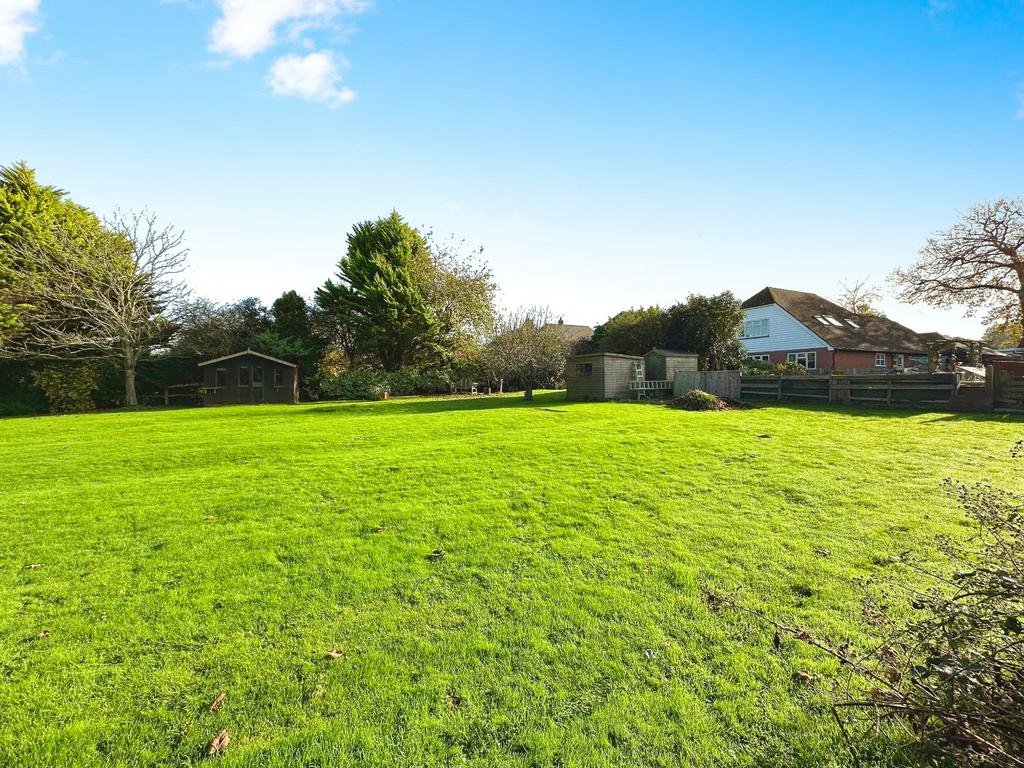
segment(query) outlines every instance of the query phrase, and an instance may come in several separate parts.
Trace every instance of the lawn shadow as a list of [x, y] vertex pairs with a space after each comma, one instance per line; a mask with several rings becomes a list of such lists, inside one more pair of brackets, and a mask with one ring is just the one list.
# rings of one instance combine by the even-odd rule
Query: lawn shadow
[[880, 406], [861, 405], [789, 403], [759, 402], [751, 402], [752, 409], [756, 410], [782, 408], [805, 411], [824, 412], [855, 418], [873, 418], [896, 419], [914, 416], [930, 416], [929, 421], [975, 422], [1024, 423], [1020, 414], [987, 412], [950, 411], [924, 406], [917, 407], [910, 405]]
[[487, 411], [501, 409], [532, 409], [555, 413], [568, 412], [554, 407], [567, 403], [565, 391], [547, 391], [534, 394], [533, 400], [527, 400], [520, 394], [516, 396], [504, 395], [484, 395], [470, 396], [393, 398], [386, 401], [373, 402], [361, 401], [339, 401], [304, 407], [295, 411], [296, 415], [312, 414], [319, 415], [353, 415], [377, 416]]

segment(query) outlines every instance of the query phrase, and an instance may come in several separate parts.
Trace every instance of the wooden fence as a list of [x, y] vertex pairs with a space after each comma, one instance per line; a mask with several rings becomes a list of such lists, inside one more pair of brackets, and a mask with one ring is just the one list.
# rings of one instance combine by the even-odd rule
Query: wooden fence
[[840, 375], [745, 376], [741, 377], [741, 399], [753, 401], [804, 402], [900, 405], [950, 406], [957, 394], [958, 383], [956, 374], [910, 375], [866, 375], [862, 376]]
[[735, 400], [741, 400], [741, 378], [740, 371], [676, 371], [672, 388], [674, 396], [680, 396], [693, 389], [699, 389], [724, 398]]
[[993, 403], [993, 409], [1001, 412], [1024, 413], [1024, 365], [1017, 366], [1011, 365], [1005, 365], [989, 366], [987, 370], [987, 380]]

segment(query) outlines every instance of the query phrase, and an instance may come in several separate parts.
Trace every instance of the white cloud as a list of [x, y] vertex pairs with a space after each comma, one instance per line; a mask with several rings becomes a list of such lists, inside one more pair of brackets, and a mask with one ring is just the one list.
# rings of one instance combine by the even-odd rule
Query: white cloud
[[267, 77], [267, 82], [275, 94], [298, 96], [305, 99], [323, 103], [333, 108], [339, 107], [352, 101], [357, 96], [353, 90], [340, 84], [339, 63], [334, 54], [328, 51], [318, 51], [302, 56], [291, 54], [280, 57], [272, 64]]
[[215, 23], [211, 33], [210, 49], [215, 52], [243, 58], [247, 58], [266, 50], [275, 44], [283, 26], [286, 37], [294, 38], [305, 30], [330, 25], [339, 15], [360, 13], [370, 7], [370, 0], [217, 0], [222, 15]]
[[12, 64], [22, 57], [25, 37], [38, 29], [38, 25], [36, 15], [39, 9], [39, 0], [0, 0], [0, 65], [7, 64]]

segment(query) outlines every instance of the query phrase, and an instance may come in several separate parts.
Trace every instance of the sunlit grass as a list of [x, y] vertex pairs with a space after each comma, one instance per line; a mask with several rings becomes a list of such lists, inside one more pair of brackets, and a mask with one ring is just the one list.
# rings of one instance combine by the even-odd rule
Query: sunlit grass
[[[0, 765], [190, 765], [222, 728], [231, 734], [223, 765], [803, 765], [845, 765], [827, 709], [829, 662], [795, 643], [773, 651], [769, 631], [736, 611], [713, 612], [700, 590], [740, 588], [745, 600], [774, 616], [857, 642], [871, 637], [860, 615], [860, 578], [887, 573], [886, 556], [909, 548], [931, 553], [938, 535], [963, 535], [962, 518], [938, 491], [943, 476], [1019, 484], [1005, 455], [1022, 426], [1009, 418], [789, 408], [689, 414], [651, 405], [569, 403], [553, 392], [529, 404], [514, 398], [336, 403], [121, 413], [0, 421]], [[792, 680], [797, 669], [820, 675], [812, 687]], [[228, 693], [219, 713], [207, 709], [221, 691]]]

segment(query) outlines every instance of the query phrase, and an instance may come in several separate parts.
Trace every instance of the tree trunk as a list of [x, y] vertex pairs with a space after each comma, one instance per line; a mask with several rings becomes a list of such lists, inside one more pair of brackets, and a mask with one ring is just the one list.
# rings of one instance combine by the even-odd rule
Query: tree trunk
[[136, 363], [135, 356], [131, 351], [126, 349], [124, 353], [125, 407], [137, 407], [138, 403], [135, 383]]
[[524, 392], [524, 398], [527, 400], [533, 400], [533, 385], [526, 385]]

